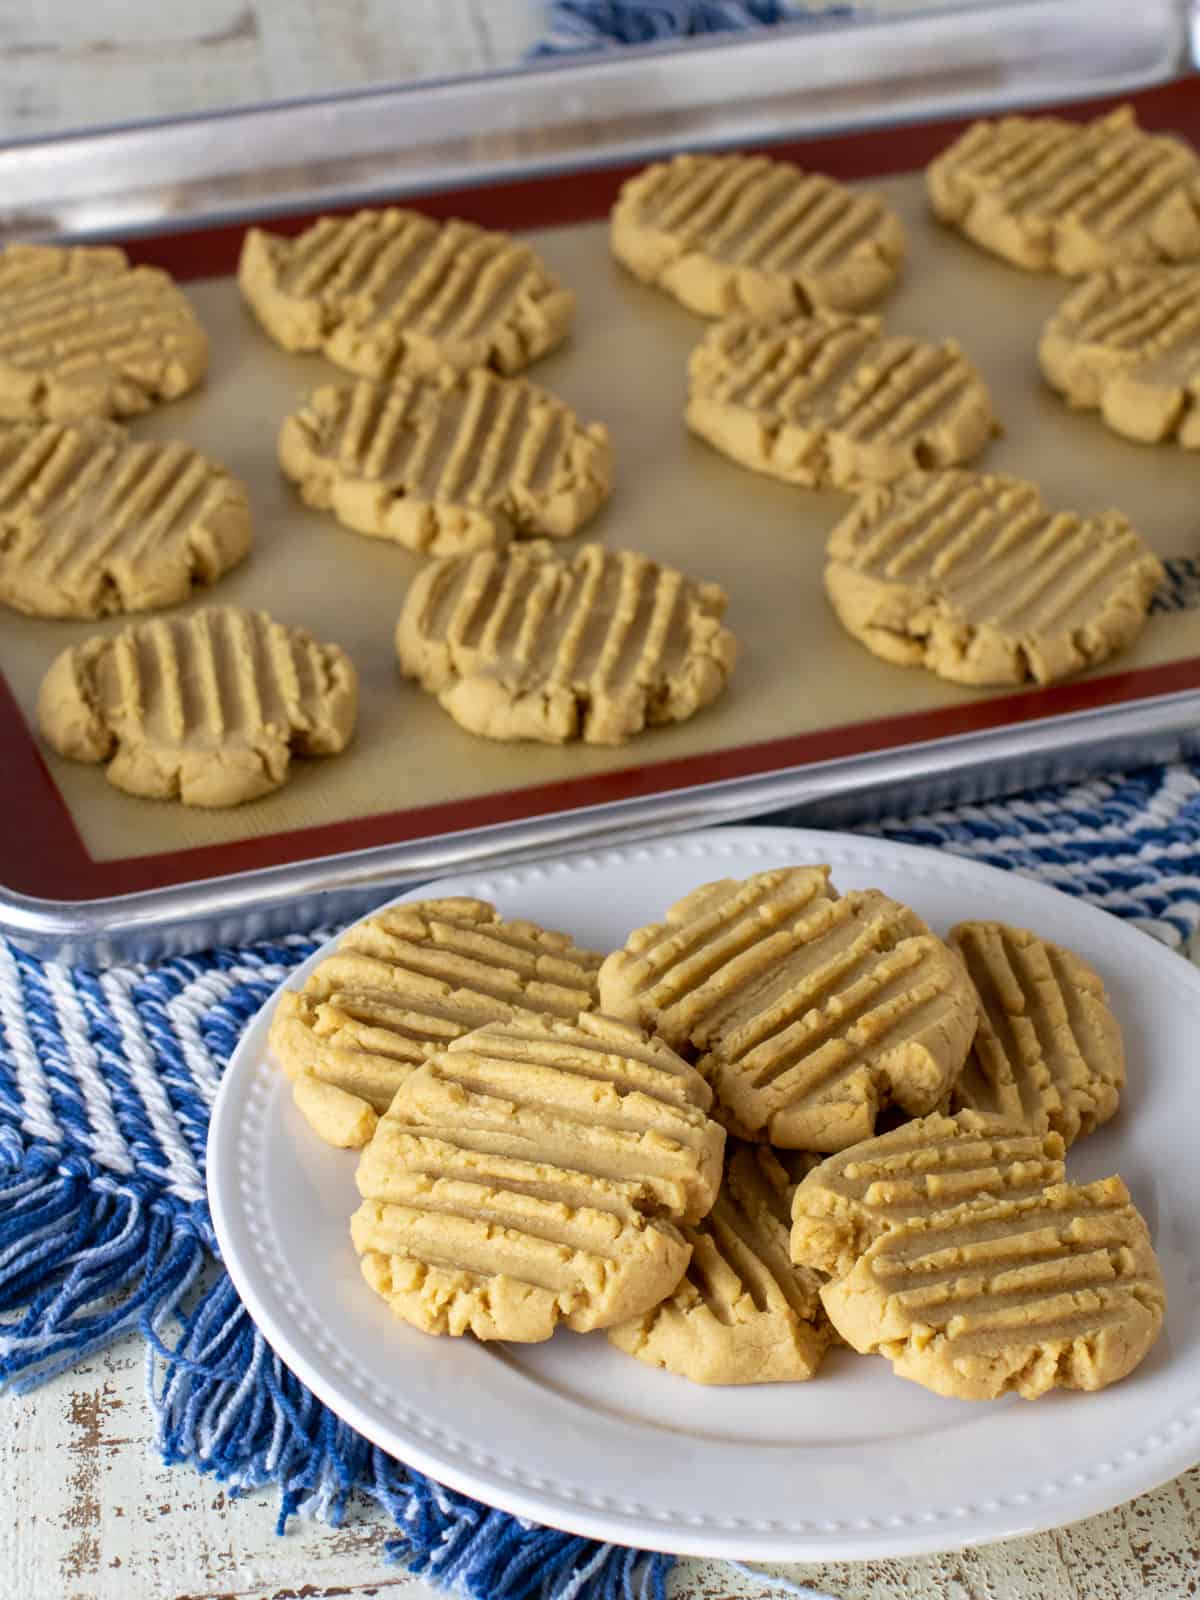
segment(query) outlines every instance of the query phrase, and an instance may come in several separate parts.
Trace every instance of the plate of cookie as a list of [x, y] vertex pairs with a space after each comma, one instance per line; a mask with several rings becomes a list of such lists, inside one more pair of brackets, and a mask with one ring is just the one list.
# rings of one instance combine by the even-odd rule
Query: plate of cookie
[[587, 1536], [677, 1553], [752, 1559], [849, 1559], [940, 1550], [1063, 1525], [1157, 1486], [1200, 1458], [1200, 1179], [1191, 1148], [1194, 1043], [1200, 1023], [1200, 976], [1180, 957], [1107, 914], [1039, 884], [953, 856], [837, 833], [750, 827], [712, 830], [431, 884], [356, 923], [300, 966], [245, 1033], [216, 1098], [208, 1151], [208, 1189], [223, 1260], [274, 1351], [342, 1418], [399, 1459], [491, 1505]]

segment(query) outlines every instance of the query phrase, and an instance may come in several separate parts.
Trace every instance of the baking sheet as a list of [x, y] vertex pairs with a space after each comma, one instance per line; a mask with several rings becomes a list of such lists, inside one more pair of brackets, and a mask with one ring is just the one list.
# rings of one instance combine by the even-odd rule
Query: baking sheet
[[[826, 604], [821, 581], [825, 536], [850, 499], [775, 483], [738, 467], [688, 435], [682, 423], [687, 355], [706, 326], [659, 293], [635, 283], [609, 256], [603, 222], [535, 230], [528, 237], [579, 296], [577, 326], [569, 345], [531, 369], [530, 376], [561, 394], [586, 418], [606, 421], [614, 439], [615, 497], [583, 535], [642, 550], [725, 586], [743, 654], [727, 695], [691, 722], [651, 733], [620, 749], [493, 744], [460, 731], [429, 696], [397, 676], [391, 638], [405, 586], [421, 563], [398, 547], [344, 530], [328, 516], [305, 509], [275, 466], [275, 436], [281, 419], [313, 385], [345, 377], [322, 359], [289, 357], [270, 343], [243, 307], [232, 279], [198, 280], [185, 285], [214, 341], [212, 371], [205, 389], [132, 425], [143, 436], [184, 438], [222, 460], [251, 486], [257, 542], [248, 563], [194, 601], [262, 606], [348, 648], [363, 681], [359, 730], [349, 753], [326, 761], [295, 761], [289, 784], [274, 796], [222, 813], [126, 797], [106, 784], [101, 770], [45, 755], [56, 785], [92, 859], [110, 861], [225, 843], [537, 785], [554, 784], [861, 722], [978, 702], [987, 695], [878, 661], [843, 633]], [[911, 249], [905, 280], [883, 309], [896, 329], [958, 337], [986, 376], [1007, 434], [990, 447], [980, 464], [1040, 480], [1050, 504], [1126, 511], [1161, 556], [1196, 556], [1200, 460], [1175, 448], [1146, 447], [1116, 439], [1090, 414], [1073, 414], [1039, 382], [1035, 352], [1038, 330], [1068, 286], [992, 260], [929, 220], [919, 175], [875, 182], [909, 226]], [[31, 723], [39, 680], [56, 652], [91, 633], [118, 631], [126, 618], [103, 623], [41, 623], [6, 612], [0, 625], [0, 667]], [[1097, 673], [1176, 662], [1200, 654], [1200, 612], [1153, 615], [1137, 647]]]

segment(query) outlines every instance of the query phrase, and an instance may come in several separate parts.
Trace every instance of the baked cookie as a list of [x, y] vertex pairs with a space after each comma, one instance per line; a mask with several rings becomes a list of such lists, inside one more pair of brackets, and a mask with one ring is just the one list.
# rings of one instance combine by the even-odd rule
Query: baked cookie
[[167, 273], [148, 267], [132, 268], [120, 249], [13, 244], [0, 251], [0, 419], [74, 421], [88, 416], [122, 418], [141, 414], [159, 402], [181, 396], [202, 382], [208, 367], [208, 340], [188, 301]]
[[286, 781], [292, 755], [333, 755], [344, 749], [353, 734], [357, 705], [357, 676], [349, 657], [336, 645], [318, 643], [306, 630], [276, 622], [265, 613], [224, 607], [134, 625], [115, 635], [91, 637], [63, 652], [52, 665], [39, 690], [38, 715], [44, 737], [59, 754], [84, 762], [107, 763], [107, 780], [130, 794], [206, 807], [231, 806], [275, 791]]
[[868, 488], [832, 532], [827, 546], [826, 591], [841, 624], [874, 654], [902, 666], [922, 666], [950, 681], [972, 685], [1049, 683], [1098, 664], [1132, 643], [1141, 631], [1151, 599], [1165, 574], [1160, 563], [1123, 515], [1113, 511], [1088, 516], [1047, 510], [1035, 485], [1011, 478], [955, 471], [909, 475], [890, 486]]
[[1200, 223], [1189, 188], [1200, 172], [1196, 154], [1180, 140], [1140, 131], [1131, 108], [1125, 107], [1084, 125], [1050, 117], [1013, 117], [975, 123], [928, 167], [927, 189], [935, 214], [983, 248], [1020, 267], [1077, 276], [1126, 262], [1174, 261], [1200, 256]]
[[786, 161], [740, 155], [685, 154], [650, 166], [624, 183], [612, 213], [610, 236], [613, 253], [638, 279], [666, 290], [690, 310], [709, 317], [741, 312], [769, 318], [825, 308], [854, 311], [877, 301], [894, 286], [903, 264], [907, 240], [900, 220], [875, 194], [847, 188], [826, 176], [807, 172]]
[[1200, 267], [1126, 267], [1092, 275], [1071, 292], [1044, 327], [1038, 347], [1043, 376], [1076, 408], [1099, 410], [1108, 427], [1128, 438], [1151, 443], [1175, 439], [1186, 448], [1200, 448], [1200, 415], [1195, 407], [1200, 390]]
[[319, 388], [282, 426], [278, 446], [280, 464], [308, 504], [333, 513], [348, 528], [395, 541], [422, 554], [441, 556], [504, 546], [514, 535], [574, 535], [608, 497], [612, 476], [608, 432], [601, 424], [583, 425], [563, 402], [523, 380], [501, 378], [481, 368], [453, 379], [400, 375], [387, 387], [367, 383]]
[[354, 1149], [367, 1143], [398, 1089], [412, 1071], [460, 1037], [488, 1023], [533, 1020], [546, 1015], [570, 1021], [594, 1007], [600, 955], [576, 947], [569, 936], [522, 920], [506, 920], [486, 901], [459, 897], [399, 904], [379, 912], [350, 928], [330, 955], [317, 966], [300, 991], [284, 990], [276, 1004], [270, 1031], [270, 1047], [292, 1081], [295, 1101], [315, 1131], [330, 1144]]
[[119, 424], [87, 418], [73, 425], [54, 422], [0, 425], [0, 599], [21, 612], [42, 617], [92, 618], [171, 605], [187, 598], [197, 585], [212, 583], [246, 556], [253, 540], [247, 489], [215, 462], [184, 444], [133, 440]]
[[952, 1090], [952, 1105], [986, 1113], [1034, 1130], [1051, 1128], [1068, 1146], [1114, 1115], [1125, 1080], [1125, 1056], [1120, 1026], [1112, 1013], [1102, 979], [1084, 959], [1027, 931], [996, 922], [962, 922], [951, 931], [948, 942], [962, 957], [981, 1001], [980, 1027], [965, 1065]]
[[701, 1107], [703, 1086], [696, 1073], [660, 1042], [612, 1020], [585, 1013], [575, 1024], [551, 1018], [488, 1026], [459, 1039], [404, 1081], [360, 1160], [357, 1178], [363, 1201], [351, 1220], [351, 1233], [366, 1279], [400, 1318], [430, 1333], [525, 1341], [546, 1340], [559, 1322], [579, 1332], [606, 1327], [638, 1315], [672, 1292], [687, 1264], [690, 1249], [674, 1223], [698, 1220], [712, 1205], [720, 1180], [724, 1134]]
[[495, 739], [619, 744], [648, 727], [687, 719], [720, 695], [736, 661], [736, 640], [720, 621], [728, 601], [718, 585], [694, 581], [639, 554], [585, 544], [570, 560], [555, 555], [548, 541], [535, 541], [491, 552], [430, 563], [410, 584], [396, 630], [396, 647], [403, 673], [419, 682], [465, 730]]
[[866, 482], [889, 482], [911, 471], [949, 466], [976, 457], [997, 430], [990, 394], [982, 379], [953, 341], [934, 343], [884, 332], [878, 320], [822, 312], [770, 322], [734, 317], [713, 327], [690, 359], [686, 418], [689, 428], [737, 462], [759, 472], [809, 487], [855, 488]]
[[1013, 1391], [1030, 1400], [1056, 1388], [1096, 1390], [1122, 1379], [1142, 1361], [1160, 1333], [1166, 1305], [1165, 1288], [1146, 1225], [1119, 1176], [1086, 1185], [1054, 1184], [1033, 1196], [937, 1210], [914, 1216], [874, 1238], [848, 1273], [825, 1284], [820, 1298], [837, 1332], [858, 1352], [885, 1355], [897, 1373], [943, 1395], [961, 1399], [992, 1399]]
[[323, 217], [294, 239], [251, 228], [246, 232], [237, 275], [242, 294], [265, 329], [286, 351], [321, 351], [336, 364], [370, 379], [387, 379], [399, 370], [433, 372], [486, 366], [507, 374], [518, 372], [564, 340], [573, 319], [575, 300], [525, 244], [462, 221], [435, 222], [415, 212], [393, 208], [361, 211], [349, 217]]
[[799, 1181], [792, 1198], [791, 1258], [821, 1275], [845, 1276], [877, 1237], [916, 1218], [941, 1210], [1034, 1197], [1065, 1178], [1063, 1141], [1057, 1133], [1025, 1131], [968, 1110], [951, 1117], [935, 1112], [827, 1157]]
[[825, 867], [768, 870], [742, 881], [723, 880], [703, 886], [667, 910], [665, 922], [636, 930], [599, 970], [600, 1009], [655, 1029], [669, 1044], [696, 1053], [699, 1068], [714, 1088], [718, 1116], [732, 1133], [788, 1148], [835, 1152], [871, 1135], [878, 1112], [893, 1103], [917, 1117], [937, 1107], [961, 1068], [977, 1024], [977, 1002], [961, 963], [912, 911], [873, 890], [836, 897]]
[[609, 1330], [608, 1339], [618, 1348], [646, 1363], [700, 1383], [730, 1385], [807, 1380], [813, 1376], [830, 1342], [831, 1331], [819, 1300], [820, 1278], [809, 1269], [791, 1264], [788, 1247], [790, 1179], [775, 1154], [766, 1147], [728, 1142], [723, 1181], [712, 1211], [700, 1223], [681, 1229], [692, 1250], [689, 1268], [672, 1294], [650, 1310]]

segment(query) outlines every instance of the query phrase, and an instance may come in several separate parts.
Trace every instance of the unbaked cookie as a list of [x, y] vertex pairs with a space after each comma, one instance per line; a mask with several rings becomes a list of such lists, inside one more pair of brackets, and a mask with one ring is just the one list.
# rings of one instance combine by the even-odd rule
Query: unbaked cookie
[[1029, 1132], [968, 1110], [951, 1117], [937, 1112], [833, 1154], [805, 1174], [793, 1193], [791, 1259], [823, 1275], [844, 1276], [878, 1236], [913, 1219], [945, 1209], [1033, 1197], [1065, 1179], [1064, 1144], [1058, 1134], [1045, 1131]]
[[264, 613], [224, 607], [134, 625], [115, 635], [91, 637], [61, 653], [41, 685], [37, 712], [44, 737], [57, 752], [74, 760], [107, 764], [108, 781], [131, 794], [207, 807], [229, 806], [270, 793], [286, 782], [292, 755], [332, 755], [344, 749], [354, 731], [358, 682], [350, 658], [336, 645], [318, 643], [306, 630], [278, 623]]
[[246, 233], [238, 273], [242, 293], [269, 335], [289, 352], [321, 351], [340, 366], [370, 379], [388, 379], [398, 370], [434, 372], [486, 366], [503, 373], [516, 373], [559, 344], [567, 335], [574, 313], [574, 295], [560, 284], [529, 247], [513, 239], [459, 220], [437, 223], [413, 211], [392, 208], [321, 219], [294, 239], [251, 228]]
[[208, 367], [208, 340], [189, 303], [166, 272], [147, 267], [131, 268], [121, 249], [14, 244], [0, 252], [0, 419], [71, 421], [90, 416], [123, 418], [141, 414], [160, 401], [182, 396], [201, 382]]
[[1200, 389], [1200, 267], [1126, 267], [1093, 275], [1071, 292], [1044, 327], [1039, 344], [1040, 367], [1048, 382], [1076, 408], [1099, 410], [1106, 424], [1117, 433], [1142, 442], [1176, 440], [1186, 448], [1200, 449], [1200, 414], [1196, 404]]
[[690, 1249], [674, 1223], [697, 1220], [711, 1208], [720, 1181], [724, 1134], [702, 1109], [703, 1086], [696, 1073], [659, 1041], [608, 1018], [585, 1014], [575, 1023], [552, 1019], [492, 1025], [462, 1037], [404, 1081], [359, 1162], [358, 1186], [363, 1199], [350, 1224], [365, 1278], [399, 1317], [429, 1333], [524, 1341], [546, 1340], [560, 1322], [579, 1332], [610, 1326], [638, 1315], [672, 1292], [687, 1264]]
[[690, 310], [713, 317], [741, 311], [756, 316], [781, 316], [822, 307], [855, 311], [881, 298], [897, 282], [907, 246], [901, 220], [874, 194], [847, 188], [827, 177], [803, 171], [789, 162], [741, 155], [684, 154], [646, 168], [624, 184], [611, 216], [611, 247], [616, 257], [639, 279], [665, 289]]
[[1031, 1400], [1055, 1388], [1098, 1390], [1126, 1376], [1142, 1361], [1161, 1331], [1167, 1298], [1146, 1225], [1119, 1176], [1086, 1185], [1055, 1184], [1030, 1197], [943, 1209], [915, 1216], [877, 1236], [847, 1273], [825, 1284], [820, 1295], [836, 1331], [858, 1352], [885, 1355], [897, 1373], [945, 1396], [962, 1399], [991, 1399], [1013, 1392]]
[[724, 688], [736, 660], [735, 638], [721, 623], [727, 596], [717, 585], [695, 581], [634, 552], [584, 545], [571, 560], [556, 556], [547, 540], [510, 545], [504, 552], [449, 558], [428, 565], [410, 585], [396, 631], [396, 646], [403, 673], [418, 680], [465, 730], [496, 739], [619, 744], [650, 726], [684, 720], [714, 700]]
[[922, 666], [951, 681], [974, 685], [1049, 683], [1098, 664], [1131, 644], [1141, 631], [1151, 599], [1164, 576], [1163, 567], [1127, 520], [1115, 511], [1089, 516], [1047, 510], [1035, 485], [1011, 478], [955, 471], [911, 475], [890, 486], [868, 488], [829, 536], [825, 579], [828, 596], [842, 625], [874, 654], [902, 666]]
[[276, 1004], [270, 1031], [270, 1047], [292, 1081], [295, 1101], [315, 1131], [328, 1142], [345, 1148], [365, 1145], [398, 1089], [413, 1070], [457, 1038], [485, 1024], [552, 1016], [571, 1021], [594, 1007], [600, 955], [576, 947], [569, 936], [525, 921], [504, 919], [492, 905], [474, 898], [459, 897], [397, 904], [356, 924], [340, 939], [337, 951], [320, 962], [300, 991], [284, 990]]
[[836, 897], [824, 867], [776, 870], [706, 885], [668, 909], [665, 922], [638, 929], [604, 962], [599, 977], [601, 1009], [651, 1027], [677, 1048], [689, 1048], [714, 1090], [718, 1115], [732, 1133], [791, 1149], [838, 1151], [873, 1133], [877, 1113], [894, 1102], [911, 1115], [924, 1115], [940, 1103], [961, 1068], [977, 1024], [977, 1002], [961, 963], [912, 911], [873, 890]]
[[814, 1375], [830, 1342], [831, 1331], [819, 1300], [820, 1278], [810, 1269], [792, 1264], [788, 1246], [791, 1182], [775, 1153], [765, 1147], [728, 1142], [723, 1183], [712, 1211], [699, 1223], [681, 1230], [693, 1250], [688, 1268], [673, 1294], [652, 1309], [609, 1330], [609, 1340], [618, 1348], [646, 1363], [701, 1383], [727, 1385], [808, 1380]]
[[952, 1105], [970, 1108], [1034, 1130], [1049, 1127], [1069, 1145], [1115, 1115], [1125, 1080], [1125, 1055], [1120, 1027], [1111, 1009], [1102, 979], [1084, 959], [1025, 930], [996, 922], [965, 922], [952, 929], [948, 942], [963, 958], [981, 1001], [980, 1027], [967, 1062], [952, 1091]]
[[823, 312], [773, 322], [733, 317], [713, 327], [691, 357], [686, 418], [689, 428], [745, 467], [804, 486], [854, 488], [865, 482], [889, 482], [911, 471], [951, 466], [974, 458], [998, 430], [987, 385], [954, 341], [936, 343], [885, 332], [878, 320]]
[[602, 424], [583, 425], [562, 401], [521, 379], [503, 379], [481, 368], [454, 379], [401, 375], [386, 387], [367, 383], [318, 389], [282, 426], [278, 447], [280, 464], [308, 504], [331, 511], [348, 528], [395, 541], [419, 553], [442, 556], [505, 545], [516, 534], [566, 537], [576, 532], [608, 497], [612, 475], [608, 434]]
[[1196, 153], [1177, 139], [1141, 132], [1132, 109], [1126, 106], [1090, 123], [1078, 124], [1051, 117], [1013, 117], [975, 123], [927, 168], [927, 186], [934, 213], [985, 249], [1021, 267], [1076, 276], [1125, 262], [1175, 261], [1200, 256], [1200, 223], [1189, 187], [1200, 173]]
[[0, 425], [0, 598], [17, 610], [40, 617], [92, 618], [171, 605], [187, 598], [197, 585], [212, 583], [244, 558], [252, 544], [252, 529], [247, 490], [218, 464], [184, 444], [135, 440], [118, 424], [88, 418], [73, 425], [53, 422]]

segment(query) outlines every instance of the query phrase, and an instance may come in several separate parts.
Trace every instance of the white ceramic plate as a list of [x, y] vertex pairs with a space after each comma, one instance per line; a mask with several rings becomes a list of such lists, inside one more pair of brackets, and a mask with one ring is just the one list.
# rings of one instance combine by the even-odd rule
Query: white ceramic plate
[[[355, 1203], [354, 1156], [319, 1144], [305, 1127], [267, 1050], [268, 1005], [251, 1026], [230, 1065], [217, 1101], [208, 1146], [208, 1190], [224, 1260], [249, 1310], [278, 1355], [341, 1417], [401, 1460], [492, 1505], [583, 1535], [684, 1554], [766, 1560], [860, 1558], [938, 1550], [1054, 1527], [1112, 1506], [1170, 1478], [1200, 1458], [1200, 976], [1184, 960], [1113, 917], [1025, 879], [930, 851], [836, 834], [739, 827], [428, 885], [421, 894], [475, 894], [514, 914], [569, 931], [585, 947], [610, 948], [698, 883], [778, 865], [830, 861], [839, 888], [876, 886], [909, 903], [939, 931], [968, 916], [1019, 922], [1080, 952], [1101, 971], [1126, 1034], [1130, 1084], [1117, 1120], [1069, 1153], [1068, 1174], [1086, 1181], [1119, 1170], [1149, 1223], [1169, 1286], [1170, 1308], [1163, 1337], [1137, 1372], [1106, 1392], [974, 1404], [945, 1400], [893, 1375], [885, 1361], [834, 1351], [812, 1383], [711, 1390], [645, 1367], [593, 1336], [562, 1331], [542, 1346], [499, 1346], [425, 1336], [397, 1322], [362, 1281], [346, 1227]], [[321, 951], [290, 979], [299, 986]]]

